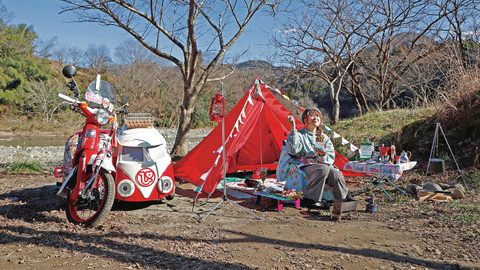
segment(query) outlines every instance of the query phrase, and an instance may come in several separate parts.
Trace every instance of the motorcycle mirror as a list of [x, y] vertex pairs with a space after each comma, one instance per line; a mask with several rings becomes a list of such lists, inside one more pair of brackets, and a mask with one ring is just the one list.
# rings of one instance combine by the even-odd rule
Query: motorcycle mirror
[[66, 65], [63, 69], [62, 71], [63, 75], [67, 78], [73, 78], [75, 76], [77, 72], [76, 68], [72, 65]]

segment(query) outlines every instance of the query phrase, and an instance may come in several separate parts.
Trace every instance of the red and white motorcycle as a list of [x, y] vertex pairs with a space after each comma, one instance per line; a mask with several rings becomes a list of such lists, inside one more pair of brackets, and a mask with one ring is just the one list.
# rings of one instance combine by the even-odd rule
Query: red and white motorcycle
[[78, 100], [79, 92], [75, 81], [76, 69], [70, 65], [63, 68], [63, 75], [72, 80], [66, 85], [73, 91], [75, 98], [61, 94], [57, 95], [72, 107], [71, 108], [85, 116], [85, 121], [83, 129], [72, 136], [67, 141], [63, 165], [54, 169], [54, 176], [64, 178], [57, 195], [67, 199], [67, 205], [66, 214], [69, 221], [91, 227], [98, 225], [106, 218], [115, 200], [135, 202], [158, 201], [164, 199], [173, 199], [175, 190], [172, 162], [167, 150], [165, 138], [153, 127], [153, 117], [137, 116], [129, 117], [128, 112], [128, 105], [124, 105], [118, 112], [127, 115], [124, 126], [119, 129], [114, 108], [115, 100], [115, 94], [113, 86], [99, 77], [88, 86], [85, 95], [85, 101]]

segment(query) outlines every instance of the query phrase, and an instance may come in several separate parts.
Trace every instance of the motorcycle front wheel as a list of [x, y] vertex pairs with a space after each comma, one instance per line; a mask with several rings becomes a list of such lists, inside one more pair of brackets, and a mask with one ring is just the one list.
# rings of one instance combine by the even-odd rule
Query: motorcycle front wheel
[[93, 227], [101, 224], [108, 215], [114, 202], [115, 196], [115, 184], [112, 175], [108, 172], [102, 169], [99, 173], [88, 195], [84, 198], [78, 197], [77, 201], [73, 204], [68, 197], [66, 214], [69, 221], [75, 224], [80, 224], [87, 227]]

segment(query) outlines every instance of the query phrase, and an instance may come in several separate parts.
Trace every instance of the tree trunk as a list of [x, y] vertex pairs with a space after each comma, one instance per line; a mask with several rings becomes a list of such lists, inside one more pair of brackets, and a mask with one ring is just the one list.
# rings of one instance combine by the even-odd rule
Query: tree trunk
[[334, 115], [333, 120], [333, 124], [335, 124], [339, 122], [340, 103], [338, 97], [338, 96], [334, 99], [333, 110]]
[[335, 102], [334, 100], [335, 94], [334, 96], [335, 87], [333, 83], [332, 82], [328, 82], [329, 84], [329, 93], [330, 99], [332, 106], [332, 111], [330, 113], [330, 118], [333, 119], [334, 119], [335, 115], [335, 111], [334, 106]]
[[358, 92], [361, 98], [362, 103], [366, 113], [370, 111], [370, 110], [367, 99], [366, 98], [364, 91], [363, 91], [359, 88], [358, 87]]
[[195, 87], [185, 87], [184, 92], [184, 97], [182, 103], [180, 107], [180, 116], [179, 121], [175, 143], [171, 152], [171, 157], [181, 157], [187, 154], [188, 150], [188, 135], [191, 130], [193, 122], [193, 115], [195, 108], [196, 100], [198, 96], [198, 93], [195, 89]]
[[[332, 106], [332, 120], [333, 124], [338, 123], [339, 119], [339, 114], [340, 108], [339, 97], [338, 93], [335, 88], [336, 86], [334, 82], [330, 83], [330, 95]], [[340, 87], [342, 86], [337, 86]]]
[[[357, 93], [359, 92], [357, 85], [353, 78], [352, 77], [351, 84], [351, 88], [349, 92], [352, 98], [353, 98], [354, 106], [355, 106], [357, 111], [357, 115], [359, 116], [363, 115], [362, 105], [361, 104]], [[353, 76], [351, 75], [350, 75], [351, 77]]]
[[357, 96], [356, 95], [352, 98], [354, 98], [354, 103], [357, 110], [359, 116], [362, 116], [363, 114], [362, 106], [361, 105], [359, 100]]

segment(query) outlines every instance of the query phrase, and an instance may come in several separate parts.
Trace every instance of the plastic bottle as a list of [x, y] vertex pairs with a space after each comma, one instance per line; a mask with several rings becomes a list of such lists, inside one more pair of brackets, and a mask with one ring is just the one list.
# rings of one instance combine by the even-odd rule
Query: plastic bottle
[[365, 159], [371, 158], [372, 154], [374, 150], [374, 144], [368, 138], [364, 138], [364, 139], [361, 145], [360, 146], [359, 155], [360, 153], [360, 158]]

